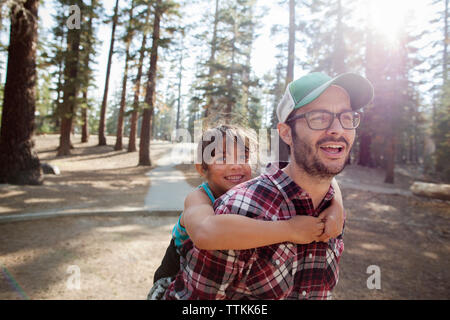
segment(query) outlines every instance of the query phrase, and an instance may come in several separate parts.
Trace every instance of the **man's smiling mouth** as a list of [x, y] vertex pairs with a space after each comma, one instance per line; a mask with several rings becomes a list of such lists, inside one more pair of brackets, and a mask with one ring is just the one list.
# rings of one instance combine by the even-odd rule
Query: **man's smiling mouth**
[[328, 153], [334, 154], [338, 154], [342, 152], [344, 149], [344, 147], [339, 145], [328, 145], [324, 146], [321, 146], [320, 148]]

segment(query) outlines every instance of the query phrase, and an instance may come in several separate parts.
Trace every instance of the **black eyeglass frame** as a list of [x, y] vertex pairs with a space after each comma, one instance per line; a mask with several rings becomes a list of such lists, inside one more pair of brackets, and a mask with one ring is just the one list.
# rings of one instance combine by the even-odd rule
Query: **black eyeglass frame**
[[[291, 118], [286, 120], [286, 123], [294, 121], [303, 118], [305, 118], [306, 121], [308, 126], [311, 130], [328, 130], [331, 126], [333, 123], [335, 118], [337, 117], [342, 127], [347, 130], [352, 130], [357, 128], [360, 124], [362, 116], [362, 113], [358, 111], [351, 110], [345, 111], [339, 113], [335, 113], [325, 110], [313, 110], [311, 111], [297, 115]], [[322, 129], [318, 129], [312, 128], [307, 117], [308, 114], [316, 113], [317, 112], [321, 112], [329, 114], [333, 116], [328, 126]], [[344, 113], [349, 113], [347, 112], [352, 112], [358, 114], [359, 116], [359, 121], [357, 126], [355, 127], [349, 128], [344, 126], [341, 120], [341, 115]]]

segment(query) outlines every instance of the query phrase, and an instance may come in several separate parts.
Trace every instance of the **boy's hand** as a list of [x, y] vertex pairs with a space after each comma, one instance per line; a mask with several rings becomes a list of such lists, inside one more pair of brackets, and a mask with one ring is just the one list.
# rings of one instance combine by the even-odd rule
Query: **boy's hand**
[[342, 234], [343, 228], [344, 219], [344, 215], [342, 210], [336, 210], [336, 206], [331, 206], [325, 210], [320, 214], [318, 218], [325, 223], [324, 231], [322, 235], [319, 237], [319, 241], [324, 242], [328, 242], [330, 238], [335, 238]]
[[291, 242], [299, 244], [308, 244], [315, 241], [320, 241], [319, 238], [323, 233], [325, 225], [326, 224], [317, 217], [307, 216], [295, 216], [290, 219], [287, 222], [290, 228]]

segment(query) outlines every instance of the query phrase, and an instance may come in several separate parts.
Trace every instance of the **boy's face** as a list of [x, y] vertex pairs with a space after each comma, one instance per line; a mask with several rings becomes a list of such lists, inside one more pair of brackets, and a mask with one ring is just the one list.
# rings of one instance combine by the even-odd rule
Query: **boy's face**
[[218, 149], [212, 160], [212, 164], [207, 165], [207, 170], [204, 170], [200, 164], [196, 165], [197, 171], [206, 178], [210, 187], [215, 194], [216, 197], [220, 196], [235, 186], [250, 179], [251, 177], [251, 168], [248, 162], [248, 152], [246, 152], [242, 146], [238, 147], [236, 143], [234, 143], [234, 148], [228, 148], [231, 150], [226, 150], [225, 141], [222, 149]]

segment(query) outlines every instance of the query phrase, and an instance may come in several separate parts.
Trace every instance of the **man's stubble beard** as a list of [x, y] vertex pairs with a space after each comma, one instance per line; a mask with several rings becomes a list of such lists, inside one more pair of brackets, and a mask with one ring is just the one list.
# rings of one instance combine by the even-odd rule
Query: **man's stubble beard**
[[[333, 169], [326, 166], [318, 157], [317, 153], [315, 153], [311, 146], [294, 134], [293, 137], [293, 148], [294, 160], [297, 165], [305, 171], [308, 175], [312, 177], [316, 177], [320, 179], [330, 179], [342, 172], [346, 165], [350, 154], [350, 149], [341, 168]], [[347, 149], [349, 146], [346, 140]], [[332, 142], [332, 139], [327, 140]]]

